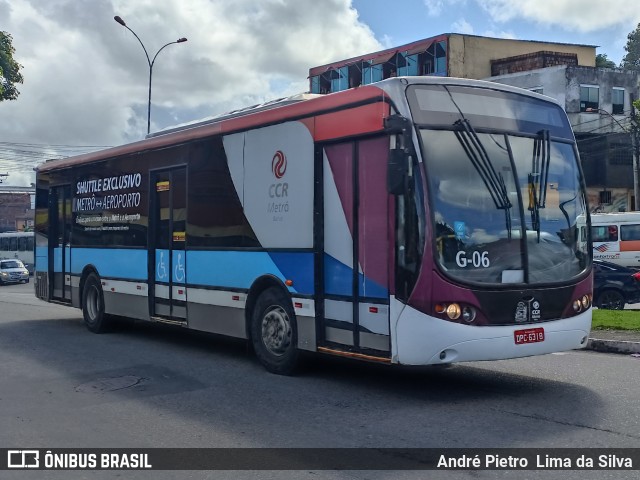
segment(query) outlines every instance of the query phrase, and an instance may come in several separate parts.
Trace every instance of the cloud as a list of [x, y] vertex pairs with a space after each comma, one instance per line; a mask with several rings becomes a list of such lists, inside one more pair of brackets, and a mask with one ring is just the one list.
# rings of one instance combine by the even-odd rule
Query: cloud
[[427, 12], [429, 16], [440, 16], [444, 10], [454, 6], [457, 8], [463, 7], [466, 3], [467, 0], [423, 0], [425, 5], [427, 8]]
[[628, 0], [547, 0], [525, 1], [501, 0], [475, 0], [491, 17], [495, 21], [503, 23], [518, 19], [533, 21], [543, 24], [560, 26], [566, 29], [582, 32], [588, 32], [600, 30], [614, 26], [620, 26], [626, 29], [636, 25], [640, 20], [640, 11], [632, 6]]
[[308, 90], [308, 68], [382, 48], [367, 25], [360, 22], [350, 0], [233, 0], [135, 0], [0, 0], [1, 29], [12, 34], [16, 60], [23, 65], [24, 82], [18, 101], [0, 103], [0, 116], [11, 121], [0, 122], [0, 141], [84, 145], [115, 145], [142, 138], [146, 132], [149, 67], [144, 51], [132, 33], [114, 21], [113, 17], [119, 14], [143, 42], [151, 60], [164, 44], [185, 36], [188, 42], [168, 46], [156, 57], [152, 72], [152, 131], [177, 123], [201, 118], [225, 111]]
[[472, 25], [463, 18], [462, 18], [452, 24], [452, 31], [456, 33], [465, 34], [469, 35], [474, 34], [474, 29]]

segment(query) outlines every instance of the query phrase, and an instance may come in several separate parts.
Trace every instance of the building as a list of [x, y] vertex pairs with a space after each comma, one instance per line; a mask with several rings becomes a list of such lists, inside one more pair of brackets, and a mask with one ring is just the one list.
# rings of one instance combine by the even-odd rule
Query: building
[[[314, 67], [309, 70], [310, 93], [330, 93], [371, 83], [393, 76], [416, 75], [434, 75], [481, 79], [507, 72], [506, 67], [499, 61], [532, 53], [542, 58], [542, 66], [556, 65], [560, 61], [588, 67], [595, 67], [596, 46], [505, 39], [447, 33], [408, 44], [335, 62], [330, 64]], [[494, 65], [498, 70], [492, 72]]]
[[23, 231], [33, 229], [34, 221], [34, 207], [35, 187], [17, 187], [0, 185], [0, 232], [11, 231]]
[[443, 34], [412, 43], [311, 68], [309, 72], [310, 89], [311, 93], [330, 93], [374, 82], [396, 75], [436, 75], [489, 80], [523, 88], [555, 98], [565, 108], [575, 131], [585, 177], [591, 210], [603, 212], [634, 210], [633, 152], [629, 128], [632, 98], [640, 98], [638, 72], [595, 68], [596, 46], [494, 38], [457, 34]]
[[608, 212], [629, 211], [634, 209], [633, 149], [629, 130], [632, 99], [640, 98], [640, 72], [569, 65], [558, 65], [549, 67], [514, 72], [488, 78], [489, 80], [527, 89], [553, 97], [563, 105], [575, 132], [586, 182], [591, 212]]

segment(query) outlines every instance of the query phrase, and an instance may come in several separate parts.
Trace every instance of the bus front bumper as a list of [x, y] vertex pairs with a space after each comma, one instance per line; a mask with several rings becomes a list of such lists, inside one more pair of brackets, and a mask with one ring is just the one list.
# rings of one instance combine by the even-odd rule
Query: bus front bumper
[[[570, 318], [532, 324], [505, 326], [470, 326], [446, 321], [423, 314], [408, 306], [402, 311], [396, 325], [396, 338], [393, 359], [394, 363], [413, 365], [444, 364], [448, 363], [516, 358], [584, 348], [587, 344], [591, 325], [592, 309], [588, 310], [579, 315]], [[544, 340], [533, 343], [516, 344], [514, 332], [532, 328], [544, 328]]]

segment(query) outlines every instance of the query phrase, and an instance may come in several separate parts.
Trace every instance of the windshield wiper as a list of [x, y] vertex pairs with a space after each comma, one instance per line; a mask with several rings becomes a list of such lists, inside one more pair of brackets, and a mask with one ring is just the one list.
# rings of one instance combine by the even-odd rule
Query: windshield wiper
[[505, 210], [505, 220], [508, 238], [511, 239], [511, 221], [510, 210], [512, 205], [509, 199], [507, 190], [503, 175], [496, 170], [487, 152], [477, 134], [468, 120], [466, 118], [455, 121], [455, 125], [461, 127], [454, 130], [456, 136], [463, 149], [485, 185], [497, 209]]
[[537, 232], [537, 240], [540, 241], [540, 219], [539, 210], [546, 207], [546, 196], [548, 181], [550, 158], [550, 139], [549, 130], [541, 130], [534, 142], [531, 173], [528, 174], [528, 181], [529, 203], [528, 209], [531, 213], [532, 225], [533, 229]]

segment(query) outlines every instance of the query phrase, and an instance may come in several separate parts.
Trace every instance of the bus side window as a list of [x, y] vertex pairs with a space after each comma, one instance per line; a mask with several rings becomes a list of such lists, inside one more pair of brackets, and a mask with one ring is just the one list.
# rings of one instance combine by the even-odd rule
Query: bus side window
[[636, 224], [634, 225], [622, 225], [620, 229], [620, 239], [624, 241], [640, 240], [640, 225]]
[[618, 240], [618, 229], [616, 225], [606, 225], [604, 226], [592, 226], [591, 230], [592, 238], [592, 242], [609, 242]]

